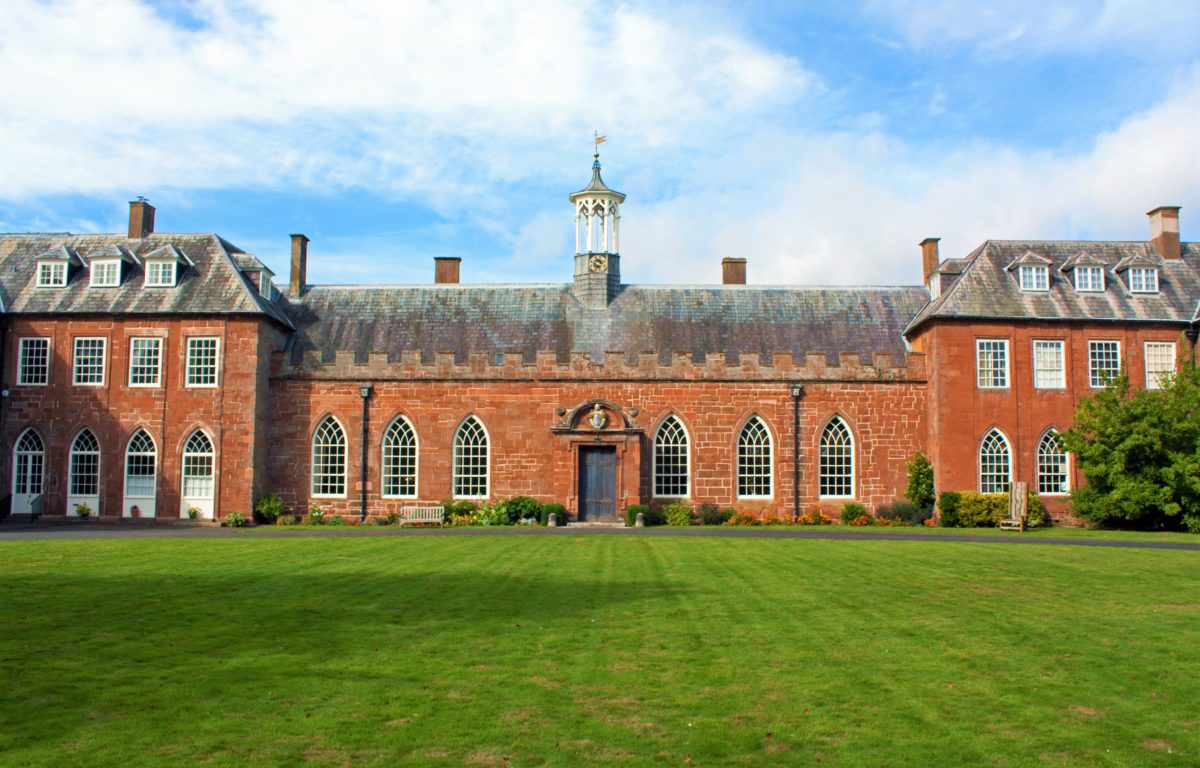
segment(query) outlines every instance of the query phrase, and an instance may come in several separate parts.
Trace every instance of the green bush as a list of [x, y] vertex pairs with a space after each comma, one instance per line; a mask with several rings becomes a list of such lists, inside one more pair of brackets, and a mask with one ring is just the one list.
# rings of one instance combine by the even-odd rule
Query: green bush
[[958, 509], [959, 519], [958, 527], [995, 527], [1001, 520], [1007, 516], [1009, 501], [1007, 494], [982, 494], [974, 492], [962, 492]]
[[261, 496], [254, 508], [254, 513], [258, 521], [268, 524], [272, 524], [276, 522], [279, 517], [285, 514], [285, 508], [283, 502], [277, 494], [272, 493]]
[[861, 503], [855, 502], [848, 502], [841, 507], [840, 518], [842, 523], [847, 525], [866, 514], [866, 509]]
[[93, 511], [90, 506], [85, 503], [81, 503], [76, 505], [74, 510], [77, 516], [81, 518], [86, 518], [90, 516]]
[[237, 528], [246, 526], [248, 521], [244, 515], [238, 512], [228, 513], [225, 519], [226, 524], [230, 527]]
[[342, 515], [335, 515], [327, 522], [331, 526], [341, 526], [345, 524], [345, 521]]
[[310, 506], [306, 522], [311, 525], [322, 525], [325, 521], [325, 514], [323, 509], [319, 506], [314, 504]]
[[738, 513], [734, 508], [730, 507], [721, 510], [720, 515], [721, 513], [722, 524], [728, 524]]
[[541, 512], [539, 521], [542, 526], [548, 525], [550, 515], [554, 513], [558, 525], [565, 525], [567, 521], [567, 514], [565, 506], [559, 503], [548, 503], [541, 506]]
[[1028, 509], [1028, 527], [1039, 527], [1051, 524], [1050, 520], [1046, 512], [1045, 506], [1041, 501], [1037, 494], [1031, 491], [1029, 494]]
[[669, 504], [663, 509], [663, 513], [666, 519], [666, 525], [673, 527], [684, 527], [693, 525], [692, 509], [689, 505], [682, 501], [677, 501]]
[[921, 511], [930, 513], [924, 519], [932, 515], [935, 501], [934, 480], [934, 474], [932, 466], [925, 455], [918, 451], [907, 464], [907, 485], [904, 496]]
[[649, 522], [649, 506], [645, 504], [632, 504], [627, 507], [626, 516], [626, 526], [633, 527], [636, 522], [636, 518], [639, 513], [643, 514], [647, 525]]
[[505, 524], [514, 525], [527, 521], [537, 522], [541, 517], [542, 504], [537, 500], [527, 496], [517, 496], [500, 503], [496, 506], [504, 511]]
[[958, 527], [959, 523], [959, 514], [958, 510], [962, 495], [960, 492], [952, 491], [946, 491], [941, 494], [937, 505], [938, 511], [939, 525], [942, 527]]

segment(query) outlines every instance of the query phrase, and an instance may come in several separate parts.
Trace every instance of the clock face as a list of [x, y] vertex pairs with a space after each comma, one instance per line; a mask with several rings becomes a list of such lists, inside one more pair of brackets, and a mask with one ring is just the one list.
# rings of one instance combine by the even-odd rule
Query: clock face
[[608, 261], [606, 256], [601, 254], [594, 254], [589, 259], [589, 267], [592, 272], [597, 273], [604, 272], [607, 266]]

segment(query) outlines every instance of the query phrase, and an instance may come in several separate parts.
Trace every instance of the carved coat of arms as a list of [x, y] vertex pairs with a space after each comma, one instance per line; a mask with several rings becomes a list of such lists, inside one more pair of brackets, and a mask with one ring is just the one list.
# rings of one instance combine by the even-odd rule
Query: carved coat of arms
[[595, 404], [591, 413], [588, 418], [589, 424], [595, 429], [602, 429], [606, 424], [608, 419], [607, 415], [602, 409], [601, 404]]

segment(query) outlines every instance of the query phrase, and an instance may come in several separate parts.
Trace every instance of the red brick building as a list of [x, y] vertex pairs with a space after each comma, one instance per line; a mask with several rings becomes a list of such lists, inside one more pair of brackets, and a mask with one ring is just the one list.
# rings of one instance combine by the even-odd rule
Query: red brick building
[[0, 299], [3, 303], [3, 399], [0, 408], [0, 470], [11, 514], [65, 515], [82, 503], [105, 517], [210, 518], [250, 512], [257, 497], [276, 491], [295, 512], [317, 503], [330, 514], [377, 517], [415, 502], [528, 496], [564, 503], [576, 521], [614, 520], [631, 504], [682, 499], [784, 517], [816, 507], [832, 513], [850, 499], [875, 507], [901, 497], [907, 460], [920, 449], [934, 461], [939, 489], [1001, 490], [1018, 478], [1043, 491], [1053, 512], [1063, 513], [1062, 494], [1081, 479], [1052, 436], [1069, 425], [1075, 404], [1122, 366], [1140, 386], [1176, 364], [1196, 341], [1200, 294], [1200, 246], [1179, 243], [1177, 208], [1152, 211], [1152, 243], [987, 242], [967, 258], [938, 263], [935, 240], [922, 244], [926, 286], [866, 288], [747, 286], [745, 259], [726, 259], [721, 286], [632, 286], [620, 282], [620, 195], [603, 184], [598, 161], [590, 185], [574, 194], [577, 239], [572, 282], [530, 285], [462, 285], [457, 259], [437, 259], [432, 284], [401, 286], [319, 286], [306, 283], [308, 238], [293, 234], [290, 286], [279, 291], [262, 262], [215, 235], [167, 235], [154, 232], [154, 208], [135, 200], [126, 235], [0, 235]]

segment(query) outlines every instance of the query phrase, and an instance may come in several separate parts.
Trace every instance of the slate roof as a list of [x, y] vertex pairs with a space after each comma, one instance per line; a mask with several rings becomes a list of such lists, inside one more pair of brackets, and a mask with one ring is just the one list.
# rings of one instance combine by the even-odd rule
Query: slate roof
[[[242, 252], [214, 234], [152, 234], [140, 239], [130, 239], [122, 235], [78, 235], [58, 234], [0, 235], [0, 306], [8, 313], [50, 314], [106, 314], [121, 313], [131, 315], [191, 314], [217, 315], [262, 314], [290, 328], [290, 321], [277, 304], [260, 297], [234, 263], [234, 255]], [[59, 288], [36, 287], [36, 262], [39, 256], [63, 247], [87, 263], [93, 254], [113, 257], [121, 247], [138, 262], [125, 264], [120, 287], [92, 288], [87, 271], [72, 266], [67, 286]], [[177, 286], [171, 288], [144, 288], [145, 272], [140, 260], [157, 250], [164, 256], [171, 245], [185, 258], [180, 267]]]
[[[1156, 322], [1187, 324], [1200, 316], [1200, 243], [1184, 243], [1180, 260], [1163, 260], [1149, 242], [1009, 241], [988, 240], [966, 259], [966, 267], [954, 283], [917, 315], [904, 331], [906, 336], [933, 318], [1003, 319], [1008, 320], [1074, 320]], [[1049, 291], [1020, 291], [1015, 270], [1005, 268], [1029, 253], [1049, 260]], [[1128, 288], [1126, 267], [1141, 264], [1159, 267], [1159, 292], [1155, 294], [1132, 293]], [[1106, 267], [1104, 292], [1076, 292], [1070, 267], [1093, 263]]]
[[799, 363], [806, 353], [823, 353], [833, 365], [843, 353], [858, 354], [863, 364], [870, 364], [875, 353], [891, 354], [895, 364], [901, 364], [906, 352], [901, 330], [929, 299], [923, 287], [884, 288], [627, 285], [606, 309], [588, 310], [573, 297], [570, 284], [506, 285], [433, 285], [403, 286], [313, 286], [287, 304], [287, 312], [297, 330], [291, 345], [291, 359], [298, 363], [307, 351], [318, 350], [324, 360], [331, 360], [338, 351], [352, 351], [360, 363], [372, 352], [386, 352], [393, 361], [403, 352], [419, 352], [424, 362], [432, 362], [438, 352], [452, 352], [461, 363], [472, 353], [517, 354], [532, 363], [539, 352], [553, 352], [564, 363], [574, 353], [586, 353], [599, 363], [607, 352], [620, 352], [631, 358], [650, 351], [667, 363], [674, 352], [691, 354], [697, 362], [716, 352], [736, 361], [742, 355], [757, 355], [768, 364], [775, 353], [791, 353]]

